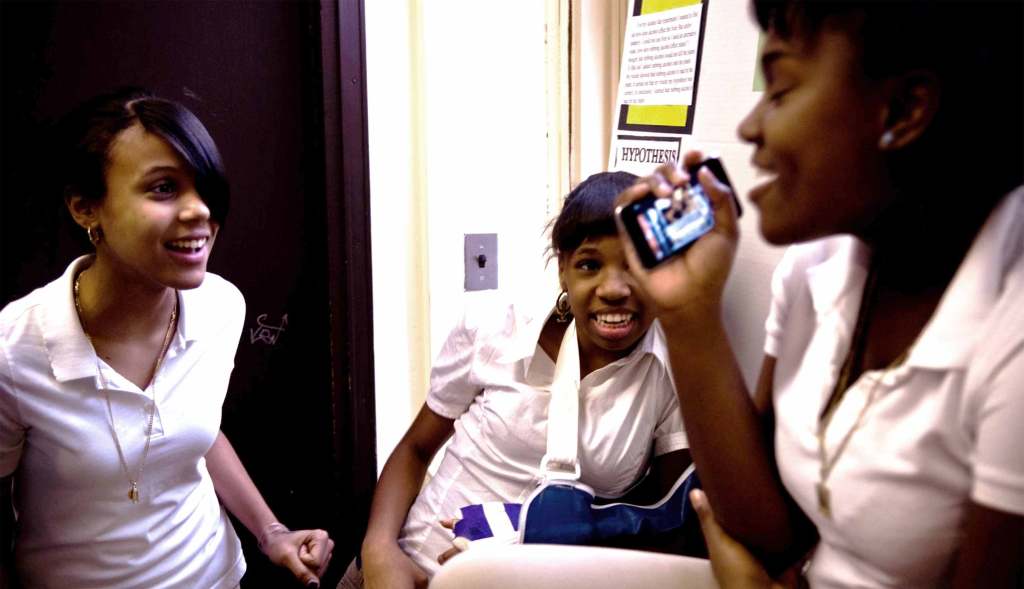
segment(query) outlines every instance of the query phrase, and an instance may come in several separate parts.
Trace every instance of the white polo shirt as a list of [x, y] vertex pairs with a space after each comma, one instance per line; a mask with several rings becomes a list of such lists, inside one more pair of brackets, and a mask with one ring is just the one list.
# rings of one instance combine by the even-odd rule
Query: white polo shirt
[[[14, 473], [14, 500], [19, 522], [15, 561], [25, 587], [92, 589], [129, 588], [234, 588], [246, 570], [240, 543], [216, 497], [204, 458], [220, 430], [221, 410], [244, 317], [244, 301], [239, 291], [224, 279], [209, 273], [200, 287], [180, 292], [180, 318], [164, 361], [151, 388], [144, 392], [97, 357], [79, 322], [73, 303], [72, 282], [77, 270], [92, 262], [88, 256], [74, 261], [60, 278], [5, 307], [0, 314], [0, 477]], [[129, 483], [118, 458], [105, 396], [100, 386], [106, 382], [116, 431], [132, 474], [136, 472], [145, 443], [147, 409], [155, 386], [156, 400], [151, 447], [139, 485], [142, 501], [135, 505], [127, 498]]]
[[[452, 546], [452, 532], [440, 526], [440, 520], [459, 515], [460, 507], [492, 501], [523, 502], [539, 483], [538, 468], [546, 449], [547, 417], [554, 363], [537, 343], [550, 308], [536, 314], [505, 303], [471, 310], [451, 333], [434, 363], [426, 405], [439, 415], [455, 420], [455, 432], [436, 473], [421, 491], [409, 513], [398, 544], [431, 576], [438, 568], [437, 557]], [[581, 481], [603, 496], [620, 496], [644, 474], [651, 457], [688, 447], [670, 373], [664, 336], [656, 323], [628, 356], [585, 376], [580, 385], [579, 453], [582, 473]]]
[[[832, 390], [850, 344], [867, 272], [867, 246], [851, 237], [834, 237], [789, 248], [774, 276], [772, 308], [767, 323], [766, 353], [777, 358], [774, 376], [775, 448], [782, 480], [791, 495], [817, 527], [822, 538], [808, 571], [812, 587], [928, 587], [940, 585], [948, 574], [962, 535], [968, 501], [1009, 513], [1024, 514], [1024, 453], [1022, 449], [1024, 418], [1024, 187], [1004, 198], [983, 227], [904, 364], [884, 375], [872, 403], [829, 476], [832, 519], [819, 513], [815, 484], [819, 481], [818, 416]], [[879, 372], [869, 370], [845, 394], [827, 430], [826, 447], [829, 459], [854, 423]]]

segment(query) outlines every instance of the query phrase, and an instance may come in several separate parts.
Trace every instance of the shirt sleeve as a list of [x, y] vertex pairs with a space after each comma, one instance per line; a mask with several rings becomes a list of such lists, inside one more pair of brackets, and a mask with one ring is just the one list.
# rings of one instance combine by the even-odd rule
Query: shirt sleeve
[[768, 356], [778, 357], [784, 336], [784, 327], [786, 323], [789, 305], [793, 297], [788, 291], [795, 269], [798, 249], [791, 247], [785, 253], [773, 273], [771, 284], [772, 297], [768, 316], [765, 323], [766, 338], [764, 347], [764, 351]]
[[1021, 425], [1024, 421], [1024, 388], [1024, 349], [1018, 347], [1017, 352], [1007, 359], [985, 388], [987, 393], [977, 417], [977, 433], [973, 463], [974, 469], [971, 497], [978, 504], [1024, 516], [1024, 454], [1021, 450]]
[[471, 379], [472, 368], [476, 347], [476, 329], [469, 327], [465, 313], [462, 318], [449, 334], [431, 370], [429, 389], [426, 401], [427, 406], [437, 414], [449, 419], [456, 419], [462, 415], [472, 403], [479, 391], [479, 387], [474, 384]]
[[688, 448], [688, 442], [678, 401], [674, 387], [670, 378], [670, 372], [666, 369], [662, 384], [666, 399], [659, 421], [654, 433], [654, 456], [660, 456], [675, 451]]
[[21, 422], [17, 399], [15, 395], [11, 371], [6, 351], [0, 344], [0, 478], [5, 477], [13, 473], [16, 469], [20, 460], [25, 437], [25, 427]]

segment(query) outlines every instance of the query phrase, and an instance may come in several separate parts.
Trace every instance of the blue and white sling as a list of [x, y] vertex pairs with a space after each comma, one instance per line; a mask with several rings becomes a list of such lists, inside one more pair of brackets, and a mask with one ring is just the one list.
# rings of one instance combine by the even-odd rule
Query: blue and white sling
[[696, 515], [687, 499], [690, 490], [698, 485], [693, 466], [688, 467], [662, 500], [650, 505], [619, 503], [594, 505], [595, 494], [593, 489], [579, 481], [581, 473], [578, 455], [580, 367], [579, 350], [574, 320], [567, 327], [560, 346], [551, 387], [546, 451], [539, 466], [540, 483], [523, 504], [491, 502], [461, 508], [461, 517], [454, 526], [457, 546], [464, 549], [475, 545], [527, 543], [598, 545], [621, 536], [668, 532], [681, 527], [686, 521], [697, 525]]

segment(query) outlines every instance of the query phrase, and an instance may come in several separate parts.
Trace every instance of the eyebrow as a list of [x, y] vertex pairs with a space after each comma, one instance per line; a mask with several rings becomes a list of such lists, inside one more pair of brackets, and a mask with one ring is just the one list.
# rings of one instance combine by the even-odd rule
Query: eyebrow
[[590, 245], [582, 245], [573, 252], [573, 257], [585, 255], [600, 255], [600, 251], [597, 247]]
[[145, 170], [141, 176], [144, 177], [156, 174], [172, 172], [178, 172], [182, 169], [180, 167], [172, 164], [165, 165], [157, 165], [149, 168]]

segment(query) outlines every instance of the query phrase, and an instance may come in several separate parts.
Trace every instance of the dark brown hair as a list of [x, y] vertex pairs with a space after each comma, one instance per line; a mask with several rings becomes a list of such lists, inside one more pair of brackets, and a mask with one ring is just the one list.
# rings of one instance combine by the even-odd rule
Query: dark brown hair
[[212, 219], [222, 226], [227, 216], [229, 201], [229, 189], [219, 151], [206, 128], [192, 112], [177, 102], [157, 97], [141, 88], [126, 88], [85, 101], [57, 123], [60, 183], [63, 198], [75, 193], [89, 200], [101, 201], [107, 192], [106, 175], [111, 147], [118, 134], [137, 123], [147, 131], [163, 138], [188, 165], [195, 176], [196, 190], [210, 210]]
[[565, 197], [562, 209], [551, 228], [551, 241], [548, 252], [555, 256], [575, 250], [588, 237], [616, 235], [617, 230], [614, 220], [614, 205], [617, 195], [637, 181], [637, 176], [627, 171], [595, 173], [578, 185]]

